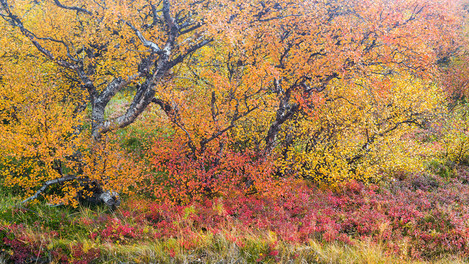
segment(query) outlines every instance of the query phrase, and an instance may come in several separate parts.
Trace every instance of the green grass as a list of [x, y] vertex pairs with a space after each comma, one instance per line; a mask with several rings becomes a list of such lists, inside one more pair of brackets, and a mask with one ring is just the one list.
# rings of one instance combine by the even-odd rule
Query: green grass
[[[199, 243], [189, 251], [180, 245], [184, 237], [165, 239], [157, 239], [150, 237], [144, 237], [138, 240], [130, 240], [126, 243], [113, 242], [90, 239], [90, 233], [104, 228], [105, 222], [99, 222], [100, 217], [105, 215], [120, 219], [125, 223], [133, 225], [133, 216], [129, 217], [124, 216], [121, 211], [111, 212], [101, 206], [92, 209], [84, 207], [73, 208], [65, 207], [51, 207], [44, 204], [37, 204], [24, 209], [18, 206], [19, 197], [12, 196], [2, 191], [0, 195], [0, 218], [4, 224], [9, 223], [24, 224], [24, 229], [21, 233], [38, 241], [47, 241], [42, 247], [43, 251], [60, 249], [70, 255], [74, 246], [79, 245], [86, 251], [97, 248], [101, 253], [98, 259], [93, 263], [260, 263], [386, 263], [467, 263], [466, 260], [451, 256], [441, 256], [428, 262], [414, 261], [402, 256], [393, 256], [386, 254], [385, 250], [381, 245], [367, 241], [357, 241], [352, 245], [348, 245], [338, 242], [327, 243], [313, 240], [306, 244], [299, 245], [281, 241], [274, 248], [279, 254], [275, 256], [269, 256], [269, 247], [276, 239], [275, 234], [264, 231], [254, 231], [243, 236], [244, 247], [240, 247], [229, 237], [236, 234], [236, 230], [229, 230], [216, 234], [208, 232], [201, 233]], [[92, 223], [88, 225], [82, 225], [82, 219], [90, 219]], [[53, 230], [58, 232], [58, 236], [52, 237], [47, 234]], [[127, 210], [132, 209], [127, 207], [124, 200], [123, 209]], [[6, 263], [0, 257], [0, 263]], [[152, 228], [149, 224], [147, 228]]]

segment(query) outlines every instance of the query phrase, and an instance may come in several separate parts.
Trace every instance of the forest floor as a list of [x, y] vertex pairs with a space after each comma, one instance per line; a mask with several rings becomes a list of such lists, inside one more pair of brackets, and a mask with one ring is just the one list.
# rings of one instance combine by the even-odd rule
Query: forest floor
[[469, 261], [469, 170], [468, 166], [436, 164], [432, 171], [367, 185], [351, 182], [338, 191], [323, 190], [300, 181], [290, 191], [279, 197], [267, 197], [253, 194], [242, 197], [217, 197], [183, 205], [159, 203], [139, 196], [123, 197], [123, 203], [115, 212], [103, 207], [53, 207], [40, 203], [24, 207], [19, 205], [20, 199], [11, 189], [0, 189], [0, 262], [11, 263], [464, 263]]

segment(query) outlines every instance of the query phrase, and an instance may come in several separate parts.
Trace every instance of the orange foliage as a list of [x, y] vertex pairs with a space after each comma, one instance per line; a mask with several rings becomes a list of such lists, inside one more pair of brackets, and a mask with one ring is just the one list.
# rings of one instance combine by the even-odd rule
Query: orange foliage
[[50, 1], [0, 0], [1, 29], [0, 46], [7, 48], [1, 53], [0, 117], [4, 120], [0, 127], [2, 165], [12, 169], [4, 170], [3, 179], [32, 193], [44, 183], [73, 174], [77, 178], [62, 185], [66, 199], [52, 198], [62, 202], [70, 201], [83, 189], [76, 182], [98, 182], [104, 189], [124, 191], [140, 181], [143, 168], [131, 165], [131, 158], [105, 134], [132, 125], [155, 102], [161, 109], [151, 117], [160, 120], [160, 128], [170, 132], [164, 137], [158, 137], [152, 152], [156, 173], [148, 173], [151, 191], [158, 198], [185, 202], [207, 193], [218, 195], [252, 191], [271, 192], [286, 181], [275, 177], [309, 177], [315, 180], [353, 178], [366, 180], [380, 169], [375, 169], [376, 158], [385, 153], [389, 157], [395, 149], [404, 150], [399, 141], [412, 126], [425, 123], [439, 108], [441, 101], [438, 80], [437, 62], [450, 55], [459, 45], [461, 1], [447, 0], [399, 0], [239, 1], [224, 0], [210, 1], [139, 0], [135, 1]]
[[172, 139], [160, 138], [153, 149], [154, 166], [157, 172], [151, 179], [150, 190], [154, 197], [160, 200], [187, 203], [194, 200], [200, 200], [207, 195], [233, 197], [248, 192], [271, 193], [279, 187], [279, 182], [274, 181], [271, 176], [274, 168], [272, 161], [257, 157], [255, 153], [251, 151], [240, 153], [228, 150], [220, 153], [211, 148], [196, 156], [192, 155], [187, 148], [187, 142], [183, 139], [176, 137]]
[[[367, 181], [383, 172], [404, 169], [417, 169], [421, 163], [415, 149], [410, 149], [403, 139], [417, 126], [422, 126], [440, 111], [443, 103], [441, 89], [433, 83], [439, 81], [437, 62], [452, 53], [459, 46], [460, 8], [458, 1], [371, 1], [298, 1], [294, 3], [279, 1], [245, 1], [239, 4], [222, 6], [223, 11], [215, 17], [208, 16], [206, 28], [216, 37], [213, 43], [195, 54], [174, 73], [174, 78], [158, 91], [159, 98], [172, 102], [172, 111], [166, 111], [175, 131], [175, 138], [184, 139], [188, 146], [179, 150], [194, 158], [188, 163], [211, 175], [210, 169], [195, 165], [206, 152], [219, 153], [233, 152], [237, 153], [256, 152], [256, 156], [275, 160], [275, 173], [284, 177], [304, 177], [334, 186], [351, 179]], [[162, 148], [158, 139], [154, 149], [156, 159], [169, 148]], [[162, 171], [166, 165], [163, 161], [156, 167]]]

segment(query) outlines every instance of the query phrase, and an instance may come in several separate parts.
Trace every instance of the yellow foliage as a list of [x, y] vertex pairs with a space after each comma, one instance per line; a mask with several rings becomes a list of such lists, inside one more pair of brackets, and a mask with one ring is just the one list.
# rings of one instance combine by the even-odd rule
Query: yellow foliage
[[457, 163], [468, 162], [469, 148], [469, 110], [467, 104], [458, 104], [452, 111], [447, 114], [446, 118], [442, 121], [438, 127], [440, 133], [442, 137], [439, 140], [440, 142], [435, 150], [440, 158], [448, 159], [453, 162]]
[[[75, 89], [76, 82], [70, 81], [69, 77], [57, 69], [57, 65], [39, 58], [30, 44], [23, 43], [22, 46], [8, 45], [8, 52], [13, 55], [30, 48], [31, 57], [6, 57], [1, 60], [0, 77], [1, 75], [0, 89], [0, 177], [3, 184], [10, 187], [19, 187], [25, 191], [25, 196], [32, 195], [47, 181], [70, 175], [103, 182], [103, 188], [124, 193], [137, 181], [139, 166], [129, 159], [128, 154], [118, 148], [109, 140], [104, 140], [101, 145], [91, 141], [90, 135], [87, 131], [87, 111], [77, 111], [82, 106], [86, 96], [83, 90]], [[62, 184], [59, 188], [61, 192], [46, 195], [47, 200], [52, 203], [60, 203], [77, 205], [76, 197], [78, 192], [86, 192], [81, 185], [74, 181], [70, 181]], [[3, 35], [1, 41], [12, 40]], [[8, 34], [12, 31], [4, 31]]]
[[443, 110], [444, 102], [443, 93], [436, 85], [405, 74], [396, 74], [372, 80], [357, 79], [354, 85], [344, 85], [338, 81], [325, 93], [323, 103], [316, 105], [312, 115], [300, 115], [293, 121], [288, 124], [282, 134], [283, 138], [292, 138], [292, 143], [286, 148], [278, 150], [281, 157], [278, 161], [278, 165], [283, 173], [287, 174], [292, 173], [333, 187], [345, 181], [352, 179], [363, 181], [377, 180], [385, 172], [404, 171], [408, 172], [420, 170], [422, 165], [422, 158], [428, 152], [417, 141], [412, 140], [412, 136], [418, 126], [425, 126], [430, 118]]

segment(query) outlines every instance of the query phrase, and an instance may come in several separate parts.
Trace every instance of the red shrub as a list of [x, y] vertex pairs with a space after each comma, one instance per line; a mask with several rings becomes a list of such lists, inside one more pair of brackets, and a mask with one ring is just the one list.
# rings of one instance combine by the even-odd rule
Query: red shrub
[[209, 148], [200, 153], [193, 153], [188, 150], [187, 143], [183, 140], [176, 138], [172, 140], [165, 138], [161, 138], [153, 148], [154, 166], [159, 175], [150, 177], [150, 190], [156, 198], [165, 201], [170, 201], [182, 203], [188, 203], [195, 200], [199, 201], [208, 196], [237, 196], [253, 190], [260, 192], [267, 192], [277, 189], [278, 182], [272, 180], [271, 176], [273, 167], [271, 160], [259, 159], [252, 153], [247, 150], [243, 153], [238, 153], [228, 149], [220, 153], [217, 151]]
[[[402, 241], [409, 241], [407, 247], [412, 256], [418, 258], [426, 258], [445, 253], [457, 253], [469, 256], [469, 230], [466, 225], [469, 214], [469, 187], [457, 180], [448, 183], [440, 181], [435, 184], [432, 179], [431, 188], [426, 188], [426, 179], [417, 179], [425, 175], [404, 181], [398, 181], [388, 190], [373, 185], [365, 186], [356, 182], [349, 185], [340, 194], [304, 186], [297, 185], [277, 196], [258, 195], [242, 195], [196, 201], [186, 205], [171, 205], [163, 203], [149, 204], [146, 210], [146, 219], [152, 222], [159, 233], [159, 238], [172, 237], [184, 237], [184, 233], [192, 236], [194, 233], [208, 231], [218, 234], [220, 230], [234, 230], [241, 235], [248, 234], [254, 230], [274, 231], [279, 240], [304, 243], [311, 239], [322, 239], [326, 241], [339, 241], [350, 244], [356, 239], [371, 239], [384, 244], [390, 252], [405, 253]], [[242, 238], [232, 238], [237, 242], [241, 242]], [[416, 189], [416, 179], [421, 183]]]
[[123, 222], [119, 219], [113, 217], [106, 225], [104, 229], [100, 232], [100, 236], [104, 239], [111, 242], [127, 243], [131, 239], [137, 238], [139, 234], [138, 233], [135, 227]]

